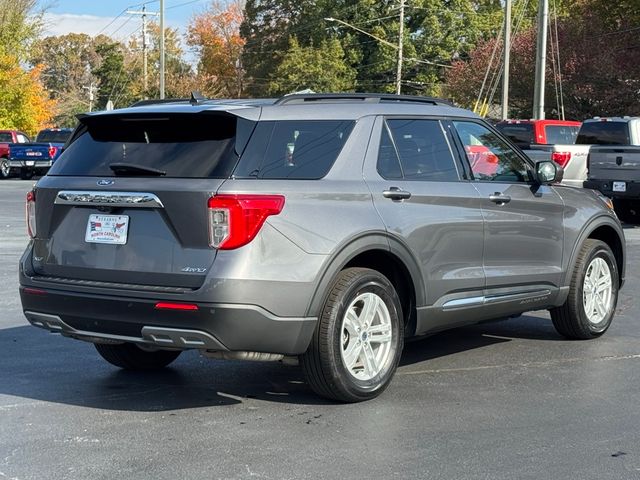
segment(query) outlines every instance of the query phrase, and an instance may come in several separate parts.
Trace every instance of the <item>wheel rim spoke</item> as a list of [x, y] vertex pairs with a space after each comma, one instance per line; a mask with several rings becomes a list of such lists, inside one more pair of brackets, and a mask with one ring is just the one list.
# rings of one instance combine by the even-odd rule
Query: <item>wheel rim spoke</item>
[[378, 372], [379, 369], [377, 364], [377, 360], [372, 348], [371, 348], [370, 344], [365, 342], [362, 349], [363, 355], [362, 355], [364, 362], [364, 373], [371, 377], [375, 376]]
[[392, 330], [390, 325], [384, 324], [380, 324], [369, 327], [368, 331], [370, 343], [386, 343], [391, 341], [392, 337]]

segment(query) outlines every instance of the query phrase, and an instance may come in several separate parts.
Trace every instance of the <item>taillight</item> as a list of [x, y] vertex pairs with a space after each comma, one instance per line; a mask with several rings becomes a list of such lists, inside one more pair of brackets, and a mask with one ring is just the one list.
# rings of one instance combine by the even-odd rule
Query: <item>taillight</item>
[[49, 152], [49, 158], [52, 159], [54, 158], [57, 152], [58, 148], [59, 147], [54, 146], [50, 146], [48, 150]]
[[551, 159], [562, 167], [564, 168], [570, 160], [571, 158], [571, 152], [552, 152], [551, 157]]
[[26, 216], [27, 232], [30, 238], [35, 238], [36, 234], [36, 227], [35, 204], [36, 198], [35, 191], [32, 190], [27, 193], [26, 202]]
[[280, 195], [248, 195], [239, 194], [235, 195], [217, 195], [208, 199], [209, 229], [209, 245], [214, 248], [226, 250], [238, 248], [249, 243], [257, 234], [268, 216], [280, 214], [284, 206], [285, 197]]

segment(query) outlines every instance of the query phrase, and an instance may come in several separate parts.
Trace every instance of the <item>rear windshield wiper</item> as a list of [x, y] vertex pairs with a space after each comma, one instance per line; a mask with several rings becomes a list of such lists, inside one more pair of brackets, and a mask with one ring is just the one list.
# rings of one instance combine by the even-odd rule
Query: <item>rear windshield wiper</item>
[[112, 163], [108, 166], [115, 174], [116, 176], [121, 175], [143, 175], [164, 176], [166, 175], [166, 171], [150, 167], [127, 163]]

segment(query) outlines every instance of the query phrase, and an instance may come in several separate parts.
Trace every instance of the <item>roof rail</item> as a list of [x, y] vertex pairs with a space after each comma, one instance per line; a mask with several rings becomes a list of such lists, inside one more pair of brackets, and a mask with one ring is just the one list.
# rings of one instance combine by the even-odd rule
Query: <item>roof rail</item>
[[283, 96], [274, 103], [275, 105], [296, 104], [301, 104], [311, 102], [338, 102], [359, 101], [367, 103], [390, 103], [397, 102], [420, 103], [434, 105], [440, 105], [453, 106], [453, 103], [447, 100], [437, 98], [406, 95], [402, 95], [379, 93], [332, 93], [330, 94], [291, 94]]

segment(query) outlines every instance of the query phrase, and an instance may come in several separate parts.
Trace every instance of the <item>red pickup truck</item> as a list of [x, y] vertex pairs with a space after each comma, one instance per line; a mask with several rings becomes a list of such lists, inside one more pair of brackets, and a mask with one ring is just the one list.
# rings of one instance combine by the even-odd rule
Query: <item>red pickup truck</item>
[[574, 144], [582, 122], [574, 121], [552, 120], [505, 120], [496, 124], [496, 128], [520, 147], [526, 150], [531, 145], [566, 144]]
[[15, 130], [0, 130], [0, 179], [7, 179], [11, 174], [11, 169], [9, 161], [9, 144], [22, 143], [29, 143], [30, 141], [29, 137], [22, 132]]

